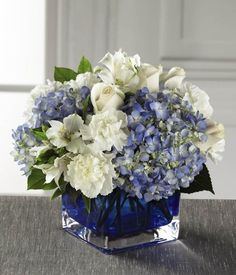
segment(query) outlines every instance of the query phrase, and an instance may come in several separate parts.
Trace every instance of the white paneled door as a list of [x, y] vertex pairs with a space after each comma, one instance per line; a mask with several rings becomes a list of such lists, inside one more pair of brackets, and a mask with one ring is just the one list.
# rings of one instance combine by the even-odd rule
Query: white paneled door
[[[173, 66], [182, 66], [187, 72], [187, 79], [198, 85], [210, 95], [212, 104], [215, 110], [214, 118], [224, 123], [226, 127], [226, 149], [223, 162], [216, 166], [209, 162], [209, 166], [215, 188], [216, 196], [206, 193], [200, 193], [190, 197], [195, 198], [217, 198], [236, 199], [236, 186], [234, 182], [234, 168], [236, 149], [236, 34], [236, 0], [230, 0], [149, 0], [145, 1], [141, 0], [86, 0], [54, 0], [46, 1], [45, 26], [45, 77], [52, 77], [51, 73], [54, 64], [60, 66], [76, 67], [81, 56], [85, 55], [95, 64], [108, 50], [113, 51], [121, 48], [132, 55], [138, 52], [144, 61], [154, 64], [161, 64], [167, 69]], [[4, 180], [4, 187], [0, 182], [0, 193], [25, 193], [25, 186], [21, 177], [12, 170], [17, 168], [8, 162]], [[12, 94], [0, 93], [0, 97], [7, 102], [12, 100]], [[15, 97], [20, 102], [24, 102], [26, 93]], [[6, 113], [11, 116], [19, 113], [23, 106], [19, 105], [15, 114]], [[6, 138], [8, 138], [9, 124], [4, 129]], [[12, 127], [17, 120], [9, 119]], [[18, 184], [15, 189], [8, 186]], [[4, 114], [0, 108], [1, 118]], [[10, 169], [12, 174], [8, 177]], [[6, 159], [1, 156], [1, 161]], [[2, 84], [0, 78], [0, 89]], [[28, 36], [33, 38], [33, 34]]]

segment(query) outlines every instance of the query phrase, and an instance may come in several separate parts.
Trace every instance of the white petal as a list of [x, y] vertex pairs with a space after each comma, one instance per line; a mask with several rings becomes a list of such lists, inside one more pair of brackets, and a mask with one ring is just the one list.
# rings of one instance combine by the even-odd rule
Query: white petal
[[114, 69], [113, 62], [113, 56], [112, 54], [108, 52], [99, 62], [99, 64], [102, 64], [103, 65], [113, 73]]
[[84, 141], [80, 138], [82, 137], [75, 137], [71, 139], [71, 140], [66, 147], [66, 148], [68, 151], [73, 153], [76, 154], [83, 151], [85, 146], [85, 145]]
[[67, 143], [65, 139], [64, 140], [62, 134], [64, 130], [64, 126], [63, 123], [59, 122], [60, 121], [56, 121], [52, 120], [54, 121], [49, 121], [49, 122], [51, 126], [46, 132], [46, 135], [52, 144], [59, 148], [61, 148], [67, 145]]
[[124, 103], [123, 99], [118, 95], [117, 94], [113, 95], [107, 104], [106, 103], [102, 109], [102, 111], [104, 111], [108, 110], [112, 108], [113, 110], [113, 108], [118, 109], [124, 104]]
[[98, 110], [96, 102], [100, 95], [102, 89], [103, 89], [107, 86], [103, 83], [98, 83], [94, 85], [91, 91], [91, 102], [94, 108], [95, 114]]
[[168, 73], [164, 73], [161, 75], [161, 79], [165, 81], [165, 85], [164, 83], [165, 88], [172, 89], [178, 88], [178, 90], [181, 86], [182, 82], [186, 75], [184, 69], [179, 67], [174, 67], [170, 69]]
[[100, 189], [100, 194], [104, 196], [105, 196], [111, 193], [112, 192], [114, 188], [113, 184], [113, 180], [111, 176], [109, 174], [105, 179], [104, 183], [101, 190]]
[[63, 122], [65, 127], [66, 132], [69, 133], [74, 134], [72, 133], [78, 132], [83, 125], [83, 121], [81, 117], [80, 116], [76, 114], [72, 114], [72, 115], [67, 116], [69, 117], [64, 118]]
[[[49, 183], [59, 175], [57, 174], [61, 174], [60, 173], [59, 169], [53, 166], [51, 168], [46, 171], [46, 183]], [[58, 185], [58, 182], [57, 183]]]
[[115, 84], [115, 80], [113, 76], [109, 70], [105, 70], [106, 69], [102, 70], [102, 71], [98, 73], [100, 78], [101, 78], [104, 83], [109, 84]]
[[185, 76], [176, 76], [172, 77], [166, 81], [165, 82], [165, 88], [171, 89], [180, 88], [183, 80], [184, 80]]

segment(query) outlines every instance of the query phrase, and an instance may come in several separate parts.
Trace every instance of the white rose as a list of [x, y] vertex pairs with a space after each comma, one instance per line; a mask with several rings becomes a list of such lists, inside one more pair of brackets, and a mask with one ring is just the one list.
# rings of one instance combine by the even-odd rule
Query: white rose
[[106, 84], [118, 85], [120, 89], [124, 92], [133, 92], [136, 90], [139, 83], [139, 78], [137, 74], [138, 72], [138, 68], [140, 65], [140, 58], [137, 54], [133, 57], [130, 57], [124, 52], [120, 50], [113, 55], [111, 53], [107, 53], [99, 63], [99, 66], [96, 67], [95, 71], [102, 80]]
[[73, 187], [77, 190], [81, 190], [84, 195], [89, 198], [95, 198], [100, 194], [105, 196], [112, 192], [113, 188], [113, 181], [112, 181], [115, 176], [115, 171], [111, 161], [112, 159], [112, 155], [105, 154], [99, 153], [101, 154], [95, 155], [90, 152], [84, 154], [79, 154], [75, 157], [72, 160], [68, 166], [67, 178], [71, 185]]
[[143, 63], [140, 68], [138, 74], [140, 78], [140, 82], [138, 88], [140, 89], [144, 87], [146, 87], [148, 88], [150, 92], [157, 92], [159, 89], [159, 79], [161, 72], [162, 74], [163, 69], [161, 65], [160, 64], [157, 68], [149, 64], [147, 64]]
[[181, 90], [180, 91], [183, 96], [183, 100], [189, 101], [192, 106], [194, 111], [198, 111], [203, 114], [205, 118], [209, 118], [212, 116], [213, 110], [213, 109], [209, 102], [209, 97], [206, 92], [205, 92], [198, 87], [188, 82], [186, 82], [181, 86]]
[[203, 152], [212, 159], [212, 161], [216, 163], [222, 159], [222, 156], [220, 155], [224, 150], [225, 143], [224, 136], [224, 126], [221, 124], [211, 120], [208, 120], [207, 123], [208, 124], [206, 132], [208, 139], [206, 142], [197, 142], [196, 144], [200, 149]]
[[88, 140], [93, 140], [94, 142], [93, 146], [94, 150], [102, 150], [100, 151], [106, 150], [110, 151], [112, 146], [114, 146], [120, 152], [125, 144], [126, 144], [128, 135], [127, 122], [127, 116], [124, 112], [115, 110], [116, 109], [111, 109], [104, 112], [93, 115], [90, 123], [85, 131], [83, 129], [83, 139]]
[[95, 113], [102, 111], [105, 111], [111, 108], [117, 109], [123, 105], [125, 96], [123, 92], [114, 85], [110, 85], [102, 83], [98, 83], [93, 86], [93, 87], [91, 91], [91, 101], [94, 108]]
[[184, 69], [183, 69], [179, 67], [174, 67], [170, 69], [168, 73], [163, 73], [161, 76], [161, 80], [164, 81], [164, 87], [170, 89], [180, 88], [183, 80], [184, 79], [186, 75]]

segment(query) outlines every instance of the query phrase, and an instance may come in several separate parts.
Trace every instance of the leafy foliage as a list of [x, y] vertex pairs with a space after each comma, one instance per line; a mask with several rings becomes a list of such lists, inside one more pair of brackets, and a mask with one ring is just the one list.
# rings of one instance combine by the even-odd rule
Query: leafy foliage
[[69, 68], [61, 67], [55, 67], [54, 70], [54, 80], [63, 83], [66, 81], [75, 80], [78, 74], [84, 73], [87, 72], [91, 72], [93, 71], [92, 66], [89, 60], [83, 56], [80, 61], [77, 72]]
[[62, 195], [64, 193], [61, 189], [57, 188], [51, 197], [51, 200], [53, 200], [58, 197]]
[[52, 190], [58, 187], [56, 183], [54, 182], [56, 181], [52, 181], [51, 183], [44, 184], [43, 189], [44, 190]]
[[51, 197], [51, 200], [53, 200], [58, 197], [62, 195], [66, 190], [66, 187], [68, 183], [64, 181], [64, 179], [62, 175], [61, 178], [59, 180], [59, 186], [55, 191]]
[[41, 170], [39, 169], [33, 168], [30, 175], [29, 176], [27, 182], [27, 190], [34, 189], [43, 189], [43, 186], [45, 182], [45, 176]]
[[210, 177], [209, 172], [205, 164], [204, 163], [203, 168], [200, 172], [195, 178], [188, 188], [181, 188], [180, 191], [182, 193], [187, 193], [189, 194], [201, 191], [209, 191], [214, 194], [215, 194], [213, 188]]
[[83, 103], [83, 107], [82, 116], [83, 120], [85, 120], [87, 112], [88, 107], [89, 107], [90, 100], [90, 96], [91, 95], [87, 96]]
[[91, 72], [93, 71], [92, 66], [89, 60], [87, 59], [83, 56], [80, 61], [80, 63], [78, 67], [78, 74], [84, 73], [87, 72]]
[[55, 159], [56, 159], [57, 155], [53, 149], [49, 149], [51, 150], [43, 151], [36, 159], [36, 163], [34, 164], [38, 165], [47, 163], [49, 164], [53, 164]]
[[58, 81], [62, 83], [66, 81], [75, 80], [78, 73], [77, 73], [73, 70], [68, 68], [60, 67], [55, 67], [54, 72], [54, 77], [55, 81]]
[[82, 194], [82, 196], [87, 212], [90, 213], [91, 211], [91, 199]]

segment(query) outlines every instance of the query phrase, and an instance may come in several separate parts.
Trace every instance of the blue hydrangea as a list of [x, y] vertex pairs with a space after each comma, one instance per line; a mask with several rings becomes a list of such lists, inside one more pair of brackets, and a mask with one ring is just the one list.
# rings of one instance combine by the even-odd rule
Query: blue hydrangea
[[[62, 121], [66, 117], [74, 113], [79, 113], [77, 114], [82, 115], [83, 107], [83, 103], [86, 98], [90, 93], [90, 89], [84, 85], [79, 91], [75, 91], [69, 87], [65, 87], [61, 90], [49, 92], [46, 96], [41, 96], [36, 98], [34, 107], [32, 111], [34, 124], [33, 127], [36, 128], [40, 127], [43, 124], [47, 124], [51, 120], [55, 120]], [[91, 112], [92, 108], [89, 104], [87, 111], [87, 113]]]
[[129, 98], [123, 108], [128, 117], [128, 127], [130, 132], [127, 144], [123, 149], [123, 151], [118, 153], [114, 162], [119, 176], [117, 184], [131, 194], [149, 201], [154, 199], [157, 200], [170, 196], [181, 187], [188, 187], [195, 177], [203, 167], [206, 160], [205, 156], [201, 154], [200, 150], [194, 145], [194, 141], [203, 140], [207, 140], [204, 131], [206, 128], [206, 121], [200, 113], [194, 113], [191, 106], [187, 101], [183, 101], [179, 96], [170, 91], [166, 90], [153, 94], [149, 93], [148, 88], [144, 88]]
[[34, 127], [37, 128], [51, 120], [57, 120], [61, 121], [65, 117], [69, 115], [77, 112], [76, 102], [76, 98], [69, 92], [71, 91], [63, 90], [60, 90], [56, 91], [50, 92], [45, 96], [43, 96], [36, 98], [35, 103], [33, 110], [32, 110], [35, 123]]
[[12, 136], [14, 140], [14, 150], [11, 154], [13, 155], [15, 161], [21, 166], [22, 166], [21, 170], [23, 171], [25, 175], [29, 175], [30, 169], [34, 163], [35, 156], [33, 151], [32, 148], [36, 146], [40, 146], [42, 143], [34, 137], [33, 132], [32, 134], [31, 130], [27, 124], [24, 124], [19, 126], [18, 127], [15, 131], [14, 129], [13, 132]]

